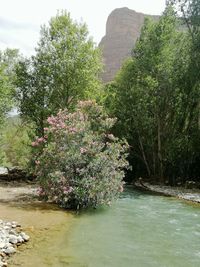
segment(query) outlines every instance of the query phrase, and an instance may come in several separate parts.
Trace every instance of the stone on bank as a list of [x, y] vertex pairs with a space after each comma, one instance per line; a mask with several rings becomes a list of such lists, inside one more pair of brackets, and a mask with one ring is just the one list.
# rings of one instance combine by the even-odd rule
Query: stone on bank
[[0, 221], [0, 267], [8, 266], [7, 265], [7, 258], [12, 254], [16, 252], [16, 248], [23, 243], [28, 241], [29, 240], [29, 236], [23, 232], [21, 230], [20, 225], [13, 221], [14, 222], [8, 222], [1, 220]]

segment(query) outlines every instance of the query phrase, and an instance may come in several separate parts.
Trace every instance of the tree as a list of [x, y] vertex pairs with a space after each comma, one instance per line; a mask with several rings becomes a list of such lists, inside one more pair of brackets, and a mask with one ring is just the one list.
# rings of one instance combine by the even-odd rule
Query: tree
[[10, 110], [11, 106], [11, 89], [10, 85], [9, 80], [5, 73], [5, 68], [2, 64], [0, 67], [0, 122], [1, 124], [7, 112]]
[[188, 52], [190, 48], [190, 42], [186, 43], [187, 33], [179, 30], [179, 24], [172, 7], [168, 7], [158, 22], [154, 22], [146, 20], [140, 37], [133, 52], [133, 58], [126, 62], [121, 71], [115, 79], [116, 92], [113, 99], [115, 103], [115, 114], [118, 119], [117, 127], [114, 130], [120, 135], [124, 135], [133, 149], [131, 156], [134, 163], [134, 169], [137, 164], [136, 175], [143, 175], [156, 178], [158, 182], [163, 182], [170, 177], [182, 174], [182, 167], [181, 160], [185, 162], [189, 151], [194, 148], [190, 141], [186, 148], [182, 145], [187, 140], [189, 135], [185, 128], [186, 115], [183, 117], [184, 105], [184, 101], [187, 95], [180, 84], [190, 62]]
[[12, 49], [6, 49], [6, 50], [2, 52], [0, 50], [0, 123], [1, 125], [3, 121], [7, 112], [11, 109], [13, 101], [14, 91], [13, 81], [15, 73], [14, 72], [15, 64], [16, 64], [19, 57], [18, 50]]
[[50, 114], [56, 114], [59, 109], [66, 108], [73, 108], [78, 99], [85, 99], [95, 94], [95, 91], [99, 89], [99, 84], [98, 75], [101, 67], [99, 50], [95, 46], [91, 38], [88, 38], [88, 31], [86, 25], [73, 22], [68, 13], [63, 10], [50, 20], [49, 25], [41, 27], [41, 35], [39, 43], [36, 49], [36, 55], [31, 58], [20, 63], [17, 69], [17, 78], [16, 83], [19, 90], [18, 95], [19, 103], [21, 114], [25, 116], [35, 123], [36, 127], [36, 133], [40, 135], [44, 135], [43, 129], [47, 118]]
[[12, 49], [7, 49], [4, 51], [0, 51], [0, 161], [2, 161], [4, 156], [3, 157], [3, 152], [2, 145], [3, 147], [2, 140], [2, 127], [4, 124], [7, 113], [10, 111], [14, 103], [14, 94], [15, 88], [13, 83], [15, 74], [14, 69], [17, 62], [19, 58], [18, 50]]
[[[186, 170], [187, 176], [191, 175], [198, 178], [200, 170], [199, 166], [200, 156], [199, 150], [200, 146], [200, 4], [199, 0], [173, 0], [168, 3], [174, 6], [178, 16], [182, 21], [184, 26], [187, 30], [187, 40], [184, 42], [188, 44], [187, 48], [187, 52], [185, 55], [185, 59], [181, 67], [180, 65], [180, 75], [177, 81], [182, 88], [182, 96], [183, 100], [182, 111], [182, 119], [181, 119], [183, 127], [182, 127], [184, 134], [186, 138], [186, 143], [188, 147], [187, 152], [188, 157], [185, 161]], [[186, 66], [183, 68], [184, 64]]]

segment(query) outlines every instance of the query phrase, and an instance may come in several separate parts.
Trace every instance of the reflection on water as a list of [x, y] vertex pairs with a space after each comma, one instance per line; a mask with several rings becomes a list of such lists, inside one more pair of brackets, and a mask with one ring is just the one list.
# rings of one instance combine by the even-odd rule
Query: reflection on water
[[0, 214], [5, 218], [19, 221], [24, 225], [32, 236], [32, 241], [26, 246], [30, 249], [22, 249], [12, 260], [13, 266], [19, 266], [32, 267], [37, 265], [41, 267], [49, 266], [58, 267], [66, 266], [73, 267], [141, 267], [145, 266], [160, 267], [199, 267], [200, 259], [200, 210], [199, 206], [188, 205], [183, 202], [169, 198], [140, 193], [132, 190], [127, 190], [117, 202], [110, 208], [103, 208], [95, 210], [90, 210], [74, 215], [58, 209], [51, 210], [47, 206], [27, 208], [20, 207], [0, 206]]

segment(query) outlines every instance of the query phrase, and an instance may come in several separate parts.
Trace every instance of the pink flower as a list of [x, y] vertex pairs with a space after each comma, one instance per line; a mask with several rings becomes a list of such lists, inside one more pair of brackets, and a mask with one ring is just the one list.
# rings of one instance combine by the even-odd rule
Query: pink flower
[[60, 127], [64, 129], [65, 127], [65, 123], [61, 122], [60, 125]]
[[36, 142], [32, 142], [32, 146], [34, 147], [39, 145], [38, 142], [34, 141]]
[[86, 151], [87, 153], [87, 149], [81, 147], [80, 150], [81, 154], [85, 153]]
[[42, 187], [39, 187], [37, 190], [38, 195], [40, 196], [44, 196], [45, 194], [45, 192]]
[[64, 190], [63, 191], [64, 194], [68, 194], [72, 192], [73, 191], [73, 187], [69, 186], [70, 187], [63, 187]]
[[47, 121], [50, 125], [55, 125], [56, 123], [56, 118], [52, 116], [48, 118]]
[[86, 100], [88, 101], [79, 101], [78, 104], [79, 109], [80, 108], [89, 107], [93, 105], [94, 103], [95, 105], [95, 101], [91, 100]]
[[38, 138], [37, 141], [38, 143], [42, 143], [42, 142], [46, 141], [44, 137], [40, 137], [42, 138]]
[[70, 129], [69, 127], [69, 132], [74, 133], [78, 132], [77, 131], [76, 128], [72, 127]]

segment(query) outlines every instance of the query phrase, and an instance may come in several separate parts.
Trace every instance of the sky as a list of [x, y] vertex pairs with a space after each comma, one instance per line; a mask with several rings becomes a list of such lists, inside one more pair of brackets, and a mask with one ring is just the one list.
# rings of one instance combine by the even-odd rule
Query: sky
[[16, 48], [20, 49], [21, 53], [27, 56], [29, 56], [34, 53], [34, 47], [36, 47], [39, 37], [40, 26], [44, 24], [48, 24], [48, 22], [52, 16], [55, 16], [58, 10], [65, 9], [70, 13], [73, 20], [79, 22], [85, 22], [88, 27], [90, 36], [92, 36], [95, 43], [98, 44], [105, 33], [106, 21], [108, 16], [115, 8], [126, 7], [133, 10], [147, 14], [159, 15], [164, 11], [165, 5], [165, 0], [0, 0], [0, 50], [7, 48]]

